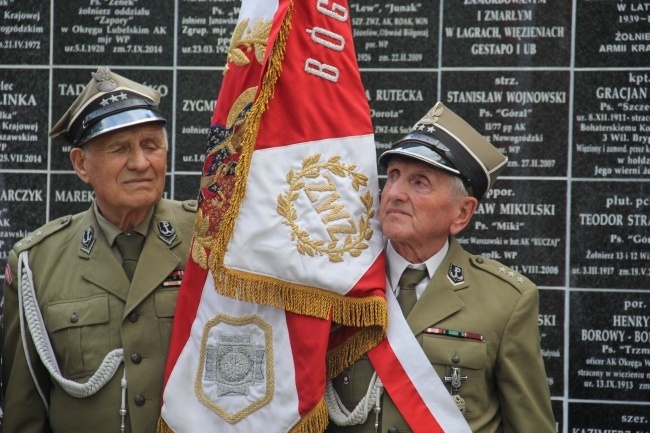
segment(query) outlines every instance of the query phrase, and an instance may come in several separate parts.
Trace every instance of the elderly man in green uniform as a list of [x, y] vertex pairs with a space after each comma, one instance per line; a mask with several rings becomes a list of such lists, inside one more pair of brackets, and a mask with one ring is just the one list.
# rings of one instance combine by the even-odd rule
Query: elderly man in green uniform
[[3, 368], [2, 375], [5, 404], [4, 433], [81, 432], [154, 432], [159, 418], [162, 383], [177, 295], [191, 243], [196, 206], [193, 201], [181, 202], [162, 199], [166, 173], [168, 143], [164, 119], [158, 108], [160, 94], [151, 88], [132, 81], [105, 68], [99, 68], [87, 86], [49, 135], [59, 137], [72, 144], [71, 162], [79, 178], [94, 189], [95, 201], [86, 212], [53, 220], [16, 243], [9, 256], [5, 285]]
[[[382, 192], [379, 218], [387, 243], [387, 288], [397, 295], [395, 307], [389, 314], [389, 341], [392, 327], [405, 320], [403, 331], [396, 340], [413, 340], [409, 357], [423, 354], [424, 362], [440, 391], [430, 407], [446, 406], [459, 421], [458, 426], [444, 431], [484, 433], [554, 433], [556, 429], [551, 407], [550, 394], [540, 350], [540, 337], [537, 321], [539, 299], [537, 287], [525, 277], [495, 261], [467, 253], [453, 237], [466, 227], [482, 199], [495, 182], [507, 159], [466, 122], [439, 102], [413, 127], [412, 131], [380, 156], [379, 163], [387, 168], [386, 183]], [[373, 351], [369, 358], [364, 357], [335, 379], [332, 388], [339, 398], [331, 399], [329, 432], [363, 432], [402, 433], [427, 430], [416, 424], [412, 405], [402, 403], [410, 398], [401, 397], [401, 407], [396, 398], [405, 387], [383, 383], [395, 378], [373, 376]], [[375, 397], [384, 386], [387, 391], [380, 398]], [[415, 276], [409, 283], [406, 274]]]

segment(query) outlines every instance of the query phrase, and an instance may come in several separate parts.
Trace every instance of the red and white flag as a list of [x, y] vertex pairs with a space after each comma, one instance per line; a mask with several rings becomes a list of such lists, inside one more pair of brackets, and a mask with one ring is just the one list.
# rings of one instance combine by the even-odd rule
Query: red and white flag
[[180, 290], [165, 380], [159, 432], [322, 432], [328, 423], [324, 395], [326, 382], [384, 339], [388, 321], [383, 244], [376, 213], [379, 201], [374, 138], [366, 94], [362, 85], [355, 56], [347, 2], [324, 0], [244, 0], [231, 43], [225, 73], [214, 111], [199, 194], [199, 206], [190, 256]]

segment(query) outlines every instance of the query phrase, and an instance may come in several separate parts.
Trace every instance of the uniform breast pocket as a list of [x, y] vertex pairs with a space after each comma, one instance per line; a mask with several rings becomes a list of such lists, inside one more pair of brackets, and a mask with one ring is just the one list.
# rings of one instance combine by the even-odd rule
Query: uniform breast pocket
[[172, 288], [170, 289], [164, 289], [156, 291], [154, 297], [154, 302], [160, 335], [163, 353], [167, 353], [169, 348], [175, 310], [179, 290], [176, 288]]
[[487, 361], [487, 347], [485, 342], [458, 338], [424, 334], [422, 342], [424, 352], [445, 384], [448, 391], [453, 394], [452, 382], [455, 378], [458, 385], [457, 393], [465, 400], [466, 411], [465, 416], [469, 418], [476, 414], [480, 414], [483, 409], [482, 406], [485, 402], [487, 387], [486, 377], [488, 368]]
[[102, 294], [86, 298], [54, 302], [48, 305], [46, 312], [47, 327], [50, 333], [52, 344], [61, 368], [65, 376], [72, 379], [94, 373], [110, 350], [109, 329], [109, 304], [108, 295]]

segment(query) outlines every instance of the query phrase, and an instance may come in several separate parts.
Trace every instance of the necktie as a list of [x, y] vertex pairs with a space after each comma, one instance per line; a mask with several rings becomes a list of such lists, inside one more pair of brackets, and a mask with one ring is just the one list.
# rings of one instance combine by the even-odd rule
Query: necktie
[[141, 235], [137, 233], [122, 233], [115, 238], [115, 242], [122, 257], [122, 266], [129, 280], [131, 282], [145, 238]]
[[406, 318], [413, 307], [417, 300], [417, 297], [415, 287], [427, 274], [426, 269], [422, 270], [411, 268], [406, 268], [398, 283], [400, 290], [397, 300]]

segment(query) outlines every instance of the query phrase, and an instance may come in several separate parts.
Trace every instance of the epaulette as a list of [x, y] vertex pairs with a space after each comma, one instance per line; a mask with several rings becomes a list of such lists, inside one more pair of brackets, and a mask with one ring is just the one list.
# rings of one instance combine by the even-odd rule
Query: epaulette
[[184, 200], [186, 201], [182, 201], [183, 208], [188, 211], [193, 212], [197, 212], [198, 205], [197, 200]]
[[41, 242], [44, 239], [57, 232], [70, 224], [73, 216], [69, 215], [51, 221], [32, 232], [17, 242], [14, 246], [17, 254], [34, 246]]
[[535, 287], [535, 284], [526, 277], [514, 270], [497, 261], [483, 257], [479, 255], [480, 256], [472, 256], [471, 261], [476, 267], [485, 271], [499, 278], [512, 286], [520, 292], [522, 292]]

